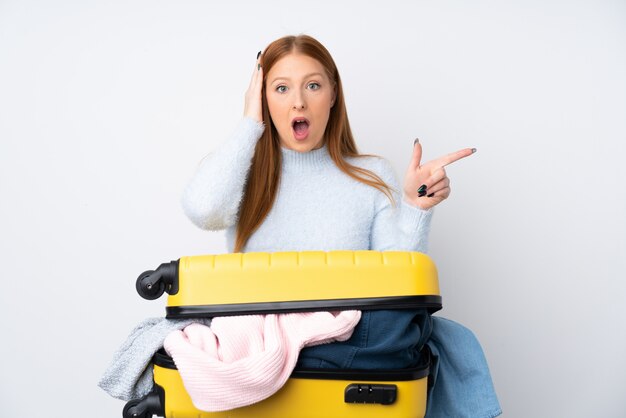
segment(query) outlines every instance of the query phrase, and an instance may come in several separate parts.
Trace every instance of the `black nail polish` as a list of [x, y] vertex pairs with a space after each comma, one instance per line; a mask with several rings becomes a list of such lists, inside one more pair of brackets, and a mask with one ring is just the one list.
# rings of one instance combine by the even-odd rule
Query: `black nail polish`
[[259, 51], [256, 57], [257, 60], [260, 56], [261, 54], [261, 51]]
[[428, 187], [424, 184], [420, 186], [417, 191], [419, 193], [425, 192], [427, 188]]
[[414, 147], [418, 142], [419, 144], [419, 138], [416, 138], [414, 141]]
[[432, 193], [427, 196], [428, 197], [432, 197], [436, 194], [434, 193]]
[[261, 64], [258, 64], [257, 69], [258, 70], [260, 70], [261, 66]]

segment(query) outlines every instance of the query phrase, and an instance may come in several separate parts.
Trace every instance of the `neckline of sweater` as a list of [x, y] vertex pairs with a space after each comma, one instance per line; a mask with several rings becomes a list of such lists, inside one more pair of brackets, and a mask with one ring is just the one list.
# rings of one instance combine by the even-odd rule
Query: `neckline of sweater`
[[283, 164], [283, 168], [296, 170], [322, 168], [334, 165], [334, 162], [330, 156], [326, 144], [320, 148], [305, 152], [300, 152], [282, 147], [281, 146]]

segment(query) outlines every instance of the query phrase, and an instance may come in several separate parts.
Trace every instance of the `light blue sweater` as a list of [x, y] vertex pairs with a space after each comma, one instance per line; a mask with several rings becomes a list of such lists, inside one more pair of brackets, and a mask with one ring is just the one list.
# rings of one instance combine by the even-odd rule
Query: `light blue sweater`
[[[350, 158], [348, 162], [374, 172], [394, 190], [395, 206], [381, 191], [350, 178], [338, 169], [325, 147], [304, 153], [282, 148], [282, 174], [276, 199], [268, 216], [247, 242], [243, 252], [258, 252], [321, 250], [401, 250], [426, 252], [432, 211], [413, 207], [401, 199], [399, 186], [390, 163], [379, 157]], [[215, 230], [227, 228], [227, 243], [229, 251], [233, 251], [238, 209], [242, 198], [244, 185], [256, 144], [263, 132], [263, 124], [244, 117], [227, 142], [205, 157], [183, 193], [182, 204], [184, 211], [194, 224], [204, 229]]]

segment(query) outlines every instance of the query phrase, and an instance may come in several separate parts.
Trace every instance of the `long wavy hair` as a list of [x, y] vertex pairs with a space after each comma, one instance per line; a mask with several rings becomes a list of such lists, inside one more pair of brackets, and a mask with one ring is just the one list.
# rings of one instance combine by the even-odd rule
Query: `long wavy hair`
[[378, 189], [394, 202], [391, 188], [378, 176], [369, 170], [348, 163], [345, 158], [354, 157], [365, 157], [369, 155], [359, 154], [349, 125], [341, 80], [335, 63], [327, 49], [317, 40], [307, 35], [287, 36], [274, 41], [266, 48], [261, 58], [264, 75], [262, 94], [262, 109], [263, 119], [266, 129], [257, 144], [248, 175], [240, 208], [235, 241], [234, 252], [241, 252], [247, 241], [263, 222], [274, 204], [280, 180], [282, 157], [278, 133], [271, 119], [266, 97], [266, 76], [278, 60], [291, 53], [299, 53], [310, 57], [322, 64], [330, 80], [335, 83], [336, 91], [335, 102], [331, 109], [323, 140], [333, 161], [340, 170], [357, 181]]

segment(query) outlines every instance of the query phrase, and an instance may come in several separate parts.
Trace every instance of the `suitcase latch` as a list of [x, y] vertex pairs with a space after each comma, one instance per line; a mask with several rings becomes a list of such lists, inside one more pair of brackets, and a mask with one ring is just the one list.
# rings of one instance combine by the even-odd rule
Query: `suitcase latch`
[[396, 401], [397, 395], [397, 385], [379, 384], [361, 384], [355, 383], [347, 386], [344, 393], [344, 399], [345, 403], [355, 403], [374, 404], [391, 405]]

